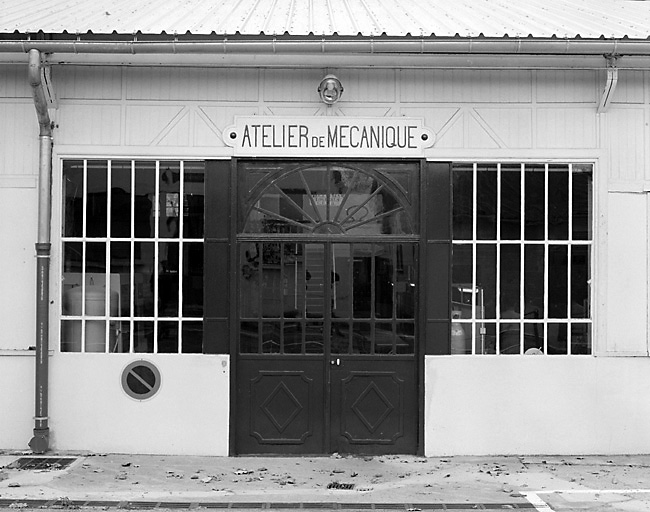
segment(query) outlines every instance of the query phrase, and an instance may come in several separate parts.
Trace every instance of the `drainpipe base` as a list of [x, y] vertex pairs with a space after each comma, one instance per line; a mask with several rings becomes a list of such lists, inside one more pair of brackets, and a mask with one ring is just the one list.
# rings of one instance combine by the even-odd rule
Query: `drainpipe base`
[[35, 454], [43, 454], [49, 450], [49, 427], [44, 429], [34, 429], [34, 436], [29, 443], [29, 446]]

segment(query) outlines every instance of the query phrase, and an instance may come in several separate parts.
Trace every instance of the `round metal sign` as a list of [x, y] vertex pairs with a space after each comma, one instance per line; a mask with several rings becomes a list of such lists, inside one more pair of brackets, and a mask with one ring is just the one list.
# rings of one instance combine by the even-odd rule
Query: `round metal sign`
[[161, 376], [157, 367], [151, 362], [144, 360], [139, 360], [131, 363], [123, 370], [121, 378], [122, 387], [127, 395], [137, 400], [145, 400], [151, 398], [159, 390], [161, 383]]

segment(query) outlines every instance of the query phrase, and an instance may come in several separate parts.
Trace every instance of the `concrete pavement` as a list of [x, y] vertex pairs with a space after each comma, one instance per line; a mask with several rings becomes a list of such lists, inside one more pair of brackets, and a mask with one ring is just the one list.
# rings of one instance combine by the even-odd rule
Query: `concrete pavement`
[[[209, 457], [113, 454], [49, 453], [44, 457], [35, 457], [28, 452], [0, 452], [0, 508], [71, 508], [81, 507], [171, 509], [200, 508], [277, 509], [287, 508], [322, 509], [470, 510], [521, 509], [548, 511], [650, 511], [650, 456], [586, 456], [456, 457], [428, 458], [413, 456], [342, 457], [337, 455], [320, 457]], [[21, 464], [31, 464], [31, 468], [20, 469]]]

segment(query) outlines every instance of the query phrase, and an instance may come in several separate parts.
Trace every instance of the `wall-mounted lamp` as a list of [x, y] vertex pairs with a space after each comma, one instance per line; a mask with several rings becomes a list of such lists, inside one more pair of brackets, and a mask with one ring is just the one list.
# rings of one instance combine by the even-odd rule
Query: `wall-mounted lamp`
[[319, 85], [318, 90], [321, 100], [328, 105], [332, 105], [338, 101], [342, 95], [344, 89], [340, 81], [336, 76], [329, 74], [322, 79]]

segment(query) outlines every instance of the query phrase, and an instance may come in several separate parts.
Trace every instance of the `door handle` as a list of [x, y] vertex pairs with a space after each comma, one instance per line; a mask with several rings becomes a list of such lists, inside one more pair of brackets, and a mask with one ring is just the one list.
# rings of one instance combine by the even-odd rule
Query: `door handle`
[[341, 366], [340, 365], [340, 359], [338, 358], [331, 360], [331, 365]]

